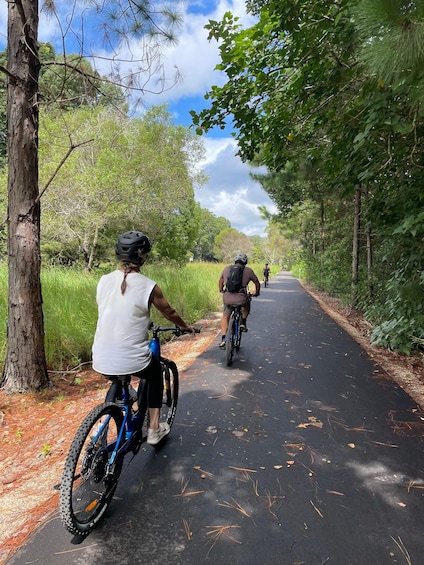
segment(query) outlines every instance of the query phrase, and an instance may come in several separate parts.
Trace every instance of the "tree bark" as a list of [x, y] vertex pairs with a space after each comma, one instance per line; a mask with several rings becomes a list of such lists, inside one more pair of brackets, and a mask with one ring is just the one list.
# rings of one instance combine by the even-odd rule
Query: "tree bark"
[[351, 299], [352, 307], [356, 308], [358, 301], [358, 282], [359, 262], [360, 240], [360, 231], [361, 209], [361, 188], [357, 186], [355, 188], [355, 196], [354, 219], [353, 237], [352, 258], [352, 297]]
[[368, 297], [371, 301], [374, 297], [373, 276], [373, 249], [371, 227], [369, 222], [366, 227], [367, 254], [367, 266], [368, 288]]
[[8, 77], [7, 92], [8, 148], [8, 292], [7, 350], [1, 385], [8, 392], [24, 392], [43, 388], [49, 383], [44, 348], [44, 331], [40, 272], [41, 268], [40, 247], [40, 204], [38, 198], [38, 87], [39, 65], [37, 40], [38, 28], [38, 0], [16, 0], [8, 3]]

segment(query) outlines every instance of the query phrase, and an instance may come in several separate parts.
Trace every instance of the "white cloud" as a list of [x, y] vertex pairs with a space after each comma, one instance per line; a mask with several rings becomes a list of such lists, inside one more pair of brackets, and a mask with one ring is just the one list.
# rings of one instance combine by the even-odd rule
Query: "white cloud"
[[220, 21], [225, 13], [229, 11], [240, 18], [239, 22], [246, 26], [251, 25], [253, 21], [252, 17], [246, 14], [244, 0], [209, 0], [196, 4], [196, 14], [191, 2], [187, 3], [183, 26], [178, 32], [178, 44], [164, 50], [164, 63], [166, 75], [171, 77], [176, 67], [181, 75], [181, 82], [159, 97], [161, 102], [171, 103], [179, 99], [183, 96], [203, 96], [212, 84], [221, 85], [224, 80], [224, 75], [213, 69], [220, 62], [218, 44], [215, 40], [208, 41], [208, 31], [205, 27], [209, 20]]
[[252, 169], [237, 156], [237, 145], [233, 138], [223, 138], [217, 139], [205, 138], [206, 158], [202, 165], [209, 178], [208, 184], [197, 191], [196, 198], [202, 207], [208, 209], [217, 216], [222, 216], [230, 220], [232, 226], [247, 235], [265, 235], [266, 221], [261, 219], [258, 207], [265, 205], [270, 212], [275, 213], [276, 209], [273, 203], [261, 187], [259, 183], [251, 179], [249, 173]]
[[[187, 109], [183, 107], [187, 99], [188, 109], [193, 101], [207, 108], [207, 102], [202, 102], [203, 96], [214, 84], [221, 85], [225, 77], [213, 69], [220, 60], [217, 41], [207, 41], [208, 31], [203, 27], [211, 20], [221, 21], [225, 12], [229, 11], [239, 18], [239, 22], [246, 26], [252, 25], [253, 19], [245, 13], [245, 0], [191, 0], [185, 4], [184, 22], [178, 33], [178, 44], [168, 48], [163, 52], [166, 75], [172, 77], [176, 67], [183, 78], [175, 87], [159, 95], [146, 95], [145, 100], [146, 105], [167, 103], [175, 118], [175, 123], [187, 124], [190, 120]], [[275, 206], [257, 182], [252, 180], [249, 175], [250, 167], [242, 162], [237, 154], [237, 146], [234, 138], [222, 138], [223, 132], [212, 132], [205, 138], [206, 158], [202, 165], [210, 179], [208, 184], [197, 191], [196, 197], [201, 206], [208, 209], [218, 216], [223, 216], [230, 220], [233, 227], [248, 235], [263, 235], [267, 223], [259, 217], [258, 205], [264, 205], [272, 212], [276, 211]], [[40, 19], [39, 40], [45, 42], [53, 42], [58, 52], [62, 51], [60, 31], [56, 20], [42, 13]], [[94, 31], [94, 27], [88, 26], [86, 20], [85, 29], [93, 32], [86, 40], [84, 44], [85, 49], [94, 49], [93, 42], [98, 40], [94, 52], [107, 58], [106, 45]], [[6, 40], [7, 5], [4, 1], [0, 6], [0, 44]], [[78, 27], [81, 17], [86, 18], [86, 5], [82, 4], [81, 10], [76, 13], [73, 23], [75, 27], [68, 29], [69, 38]], [[68, 0], [56, 0], [55, 4], [62, 16], [70, 11]], [[140, 48], [136, 42], [128, 42], [126, 54], [132, 54], [135, 59]], [[75, 42], [74, 52], [78, 46]]]

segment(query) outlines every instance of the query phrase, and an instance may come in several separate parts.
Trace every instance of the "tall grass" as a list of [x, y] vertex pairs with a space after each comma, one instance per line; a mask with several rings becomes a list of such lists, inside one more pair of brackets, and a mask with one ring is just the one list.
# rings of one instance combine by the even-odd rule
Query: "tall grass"
[[[42, 286], [45, 329], [45, 347], [48, 366], [52, 371], [74, 367], [91, 360], [91, 347], [97, 320], [97, 308], [95, 299], [96, 287], [101, 274], [95, 272], [88, 274], [82, 271], [63, 268], [51, 268], [42, 270]], [[217, 282], [223, 266], [219, 264], [199, 263], [191, 263], [183, 267], [149, 264], [143, 267], [143, 273], [157, 282], [170, 303], [188, 323], [194, 323], [209, 313], [220, 309], [221, 301]], [[1, 364], [3, 363], [6, 351], [7, 285], [7, 266], [0, 263], [0, 342]], [[164, 322], [153, 307], [152, 318], [155, 323]]]

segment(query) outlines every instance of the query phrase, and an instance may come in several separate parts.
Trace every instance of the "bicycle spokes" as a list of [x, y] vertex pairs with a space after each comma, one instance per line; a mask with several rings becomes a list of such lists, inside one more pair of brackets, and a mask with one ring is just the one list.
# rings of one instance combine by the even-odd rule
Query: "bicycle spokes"
[[80, 427], [72, 443], [65, 465], [61, 488], [60, 510], [63, 523], [70, 532], [79, 535], [86, 535], [95, 525], [106, 509], [113, 495], [122, 466], [122, 458], [112, 464], [111, 457], [116, 451], [121, 441], [123, 419], [121, 410], [116, 406], [103, 404], [93, 409]]

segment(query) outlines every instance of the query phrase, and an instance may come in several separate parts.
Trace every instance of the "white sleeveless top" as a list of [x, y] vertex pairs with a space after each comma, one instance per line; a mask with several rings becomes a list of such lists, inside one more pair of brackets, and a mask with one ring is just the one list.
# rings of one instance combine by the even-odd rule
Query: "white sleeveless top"
[[150, 361], [151, 355], [149, 348], [149, 341], [148, 330], [150, 322], [149, 298], [156, 283], [139, 273], [129, 273], [126, 279], [127, 285], [125, 295], [121, 294], [121, 286], [124, 276], [123, 271], [117, 270], [101, 277], [97, 287], [98, 320], [92, 349], [93, 363], [93, 370], [106, 375], [121, 375], [135, 373], [146, 368]]

